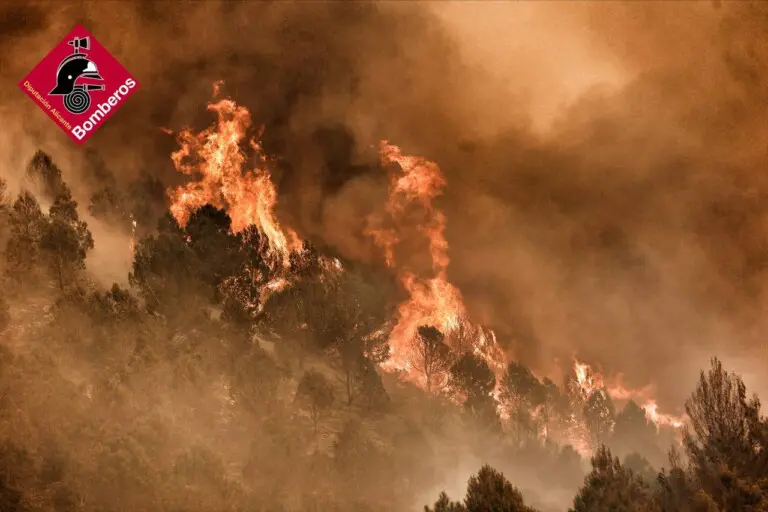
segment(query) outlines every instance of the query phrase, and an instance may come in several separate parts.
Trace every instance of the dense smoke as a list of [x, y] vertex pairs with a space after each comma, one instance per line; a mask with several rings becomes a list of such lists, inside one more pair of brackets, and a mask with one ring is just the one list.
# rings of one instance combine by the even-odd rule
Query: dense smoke
[[[14, 191], [20, 187], [25, 167], [37, 147], [51, 154], [82, 204], [105, 183], [103, 168], [124, 186], [145, 169], [169, 187], [183, 183], [169, 160], [177, 142], [160, 128], [207, 127], [212, 120], [205, 108], [214, 81], [224, 80], [226, 93], [250, 110], [255, 123], [264, 124], [264, 150], [275, 156], [280, 218], [303, 238], [342, 257], [383, 267], [382, 255], [364, 234], [364, 219], [385, 206], [388, 182], [377, 165], [376, 143], [383, 138], [439, 163], [448, 184], [439, 204], [446, 216], [451, 263], [447, 275], [461, 291], [473, 320], [493, 327], [510, 358], [528, 364], [536, 373], [559, 379], [578, 357], [630, 388], [648, 387], [663, 409], [679, 412], [697, 372], [714, 353], [744, 377], [751, 389], [765, 394], [768, 383], [757, 369], [765, 366], [768, 346], [761, 336], [765, 303], [765, 199], [768, 193], [766, 138], [768, 48], [761, 38], [768, 28], [768, 9], [761, 3], [502, 4], [429, 6], [394, 3], [184, 2], [78, 2], [59, 4], [29, 2], [2, 7], [0, 23], [2, 114], [7, 126], [0, 139], [2, 173]], [[17, 81], [77, 22], [82, 22], [143, 86], [88, 142], [86, 151], [78, 148], [15, 89]], [[102, 283], [125, 282], [131, 261], [127, 250], [129, 233], [88, 218], [96, 244], [87, 268]], [[402, 255], [416, 268], [423, 264], [423, 246], [414, 245]]]

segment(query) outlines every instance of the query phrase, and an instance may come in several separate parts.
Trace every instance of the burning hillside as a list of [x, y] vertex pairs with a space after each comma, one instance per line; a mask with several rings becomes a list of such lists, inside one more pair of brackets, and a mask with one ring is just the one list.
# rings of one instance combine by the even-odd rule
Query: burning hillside
[[[225, 512], [246, 510], [403, 512], [425, 508], [475, 512], [500, 501], [523, 510], [766, 510], [767, 423], [753, 392], [765, 395], [768, 183], [765, 176], [767, 6], [761, 2], [636, 3], [434, 2], [209, 2], [191, 2], [6, 2], [0, 6], [4, 129], [0, 141], [0, 389], [0, 508], [4, 511]], [[142, 86], [83, 146], [73, 145], [33, 102], [17, 100], [19, 82], [74, 24], [81, 23]], [[108, 83], [110, 68], [95, 60]]]
[[[375, 327], [373, 334], [388, 331], [389, 357], [381, 361], [382, 369], [395, 372], [412, 382], [425, 386], [424, 360], [420, 369], [413, 359], [418, 356], [419, 327], [434, 326], [444, 335], [447, 345], [457, 358], [468, 352], [483, 360], [497, 378], [497, 386], [493, 393], [502, 414], [507, 415], [500, 388], [507, 368], [507, 361], [493, 331], [475, 324], [469, 319], [461, 292], [448, 278], [449, 245], [445, 236], [446, 216], [436, 204], [448, 184], [438, 165], [421, 157], [404, 155], [399, 147], [383, 140], [379, 145], [380, 167], [389, 177], [388, 198], [380, 212], [368, 216], [364, 233], [380, 248], [384, 263], [397, 277], [407, 297], [397, 308], [391, 329]], [[186, 128], [176, 136], [181, 148], [171, 156], [177, 171], [192, 177], [187, 184], [168, 191], [172, 202], [171, 211], [182, 228], [196, 209], [208, 203], [223, 209], [232, 217], [232, 229], [236, 234], [253, 225], [263, 233], [270, 258], [288, 268], [291, 253], [302, 250], [302, 243], [295, 231], [279, 223], [275, 209], [278, 199], [277, 188], [271, 179], [270, 160], [262, 151], [260, 140], [265, 128], [260, 129], [251, 137], [252, 123], [249, 111], [231, 99], [219, 98], [221, 82], [214, 84], [214, 99], [207, 108], [218, 117], [215, 124], [197, 134]], [[625, 389], [617, 379], [611, 386], [586, 363], [575, 361], [573, 366], [574, 384], [578, 389], [574, 405], [587, 404], [597, 393], [618, 400], [638, 399], [648, 419], [657, 425], [682, 426], [682, 418], [661, 414], [648, 386], [639, 390]], [[428, 274], [415, 272], [397, 258], [398, 248], [406, 231], [419, 233], [425, 240], [431, 269]], [[263, 303], [272, 295], [284, 291], [290, 284], [284, 275], [263, 282], [257, 302]], [[563, 438], [585, 453], [590, 452], [583, 427], [578, 427]], [[448, 366], [437, 370], [438, 387], [430, 386], [433, 391], [447, 386]], [[343, 271], [339, 260], [322, 267], [333, 273]], [[233, 289], [243, 289], [234, 280], [226, 284]], [[249, 169], [248, 161], [255, 161], [255, 168]], [[539, 415], [535, 406], [530, 414]], [[575, 425], [583, 421], [574, 417]], [[262, 278], [250, 277], [256, 283]]]

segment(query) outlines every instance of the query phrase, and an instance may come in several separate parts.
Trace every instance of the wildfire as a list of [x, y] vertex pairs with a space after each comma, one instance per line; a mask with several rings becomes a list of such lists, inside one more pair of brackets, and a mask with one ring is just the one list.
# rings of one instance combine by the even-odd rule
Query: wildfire
[[[461, 293], [448, 279], [449, 247], [445, 236], [446, 216], [435, 206], [435, 200], [442, 195], [447, 183], [438, 165], [420, 157], [403, 155], [399, 147], [382, 140], [380, 147], [381, 164], [389, 171], [389, 195], [382, 215], [368, 217], [365, 232], [382, 251], [386, 264], [396, 272], [409, 297], [399, 305], [389, 339], [391, 357], [384, 365], [384, 369], [398, 371], [411, 381], [420, 382], [420, 376], [415, 373], [411, 359], [411, 344], [420, 325], [432, 325], [440, 330], [457, 351], [469, 350], [485, 360], [498, 377], [505, 369], [506, 361], [493, 332], [470, 323]], [[291, 252], [301, 250], [301, 241], [293, 230], [281, 226], [276, 217], [277, 190], [272, 180], [267, 157], [259, 141], [261, 132], [255, 138], [247, 139], [251, 124], [249, 111], [228, 98], [218, 99], [221, 82], [214, 84], [213, 99], [207, 109], [216, 115], [216, 123], [197, 134], [187, 128], [176, 134], [180, 149], [171, 155], [175, 168], [192, 179], [187, 184], [170, 190], [171, 212], [182, 227], [186, 225], [193, 211], [207, 204], [226, 210], [232, 220], [232, 228], [237, 233], [254, 224], [268, 239], [268, 254], [287, 268]], [[645, 411], [647, 418], [658, 426], [681, 427], [684, 419], [660, 413], [650, 386], [640, 389], [625, 388], [616, 378], [613, 385], [606, 385], [606, 379], [587, 364], [574, 359], [575, 384], [581, 399], [587, 399], [597, 392], [604, 392], [615, 399], [635, 399]], [[404, 267], [397, 259], [395, 250], [401, 241], [399, 228], [412, 221], [414, 208], [422, 213], [416, 230], [428, 243], [431, 271], [428, 275], [420, 275]], [[269, 296], [293, 284], [282, 276], [265, 283], [257, 290], [231, 282], [230, 289], [240, 293], [242, 302], [263, 304]], [[573, 416], [566, 436], [581, 454], [589, 453], [589, 447], [583, 425]], [[340, 260], [322, 257], [323, 275], [330, 278], [344, 271]], [[504, 419], [510, 415], [501, 405], [498, 382], [493, 393]], [[247, 167], [246, 148], [253, 153], [254, 168]], [[131, 252], [134, 251], [136, 222], [132, 218]], [[262, 277], [245, 275], [241, 278], [254, 281]], [[549, 437], [547, 426], [540, 431], [543, 437]]]
[[[447, 183], [437, 164], [420, 157], [403, 155], [399, 147], [382, 140], [380, 147], [381, 164], [390, 171], [390, 193], [385, 207], [386, 217], [369, 217], [366, 232], [383, 251], [386, 264], [392, 268], [396, 268], [395, 249], [400, 240], [394, 227], [404, 222], [406, 209], [415, 205], [420, 207], [425, 218], [418, 229], [428, 240], [433, 273], [431, 277], [422, 277], [408, 271], [400, 271], [400, 280], [410, 297], [399, 306], [397, 322], [390, 335], [391, 358], [384, 367], [393, 370], [404, 370], [409, 378], [416, 381], [418, 376], [411, 374], [410, 345], [420, 325], [433, 325], [445, 334], [458, 328], [466, 312], [461, 293], [447, 278], [447, 268], [449, 264], [448, 245], [445, 235], [445, 215], [434, 206], [433, 200], [442, 194]], [[474, 351], [489, 361], [494, 370], [503, 365], [503, 356], [496, 345], [495, 336], [480, 335], [475, 341]]]
[[683, 418], [659, 413], [658, 410], [658, 406], [654, 400], [650, 400], [642, 406], [649, 420], [658, 426], [663, 425], [668, 425], [674, 428], [681, 428], [683, 425]]
[[[262, 133], [248, 141], [256, 163], [256, 169], [246, 169], [246, 155], [243, 150], [243, 144], [252, 122], [249, 111], [228, 98], [208, 103], [208, 110], [216, 114], [218, 122], [197, 134], [186, 128], [177, 134], [180, 149], [171, 155], [175, 168], [181, 173], [199, 178], [168, 192], [172, 203], [170, 210], [181, 226], [186, 225], [192, 212], [198, 208], [207, 204], [226, 209], [232, 220], [232, 228], [237, 233], [251, 225], [257, 226], [268, 239], [272, 256], [281, 260], [287, 267], [290, 251], [300, 248], [301, 242], [294, 231], [281, 227], [275, 215], [275, 207], [277, 203], [277, 191], [268, 168], [268, 160], [258, 140]], [[214, 98], [218, 97], [221, 81], [214, 84]]]
[[577, 382], [581, 390], [583, 396], [587, 398], [597, 391], [602, 390], [602, 376], [593, 372], [589, 366], [576, 360], [574, 363], [574, 370], [577, 378]]
[[604, 375], [594, 371], [588, 364], [574, 360], [574, 370], [578, 384], [585, 398], [589, 398], [594, 392], [604, 389], [612, 399], [621, 400], [635, 400], [645, 412], [648, 420], [654, 423], [657, 427], [668, 426], [675, 428], [681, 428], [684, 423], [684, 418], [666, 414], [659, 413], [656, 401], [650, 397], [653, 391], [653, 386], [649, 385], [638, 389], [627, 388], [619, 382], [612, 385], [604, 386]]

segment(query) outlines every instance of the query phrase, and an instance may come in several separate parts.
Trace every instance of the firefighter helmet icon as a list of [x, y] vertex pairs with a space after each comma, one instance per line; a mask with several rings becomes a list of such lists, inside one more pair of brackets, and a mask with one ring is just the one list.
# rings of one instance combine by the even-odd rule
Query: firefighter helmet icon
[[56, 78], [56, 87], [48, 94], [64, 96], [63, 102], [66, 109], [73, 114], [81, 114], [87, 111], [90, 105], [90, 98], [89, 91], [106, 89], [103, 84], [89, 84], [75, 83], [82, 78], [103, 81], [94, 62], [83, 53], [80, 53], [80, 49], [90, 50], [90, 37], [75, 38], [67, 44], [74, 46], [74, 53], [64, 58], [58, 67]]

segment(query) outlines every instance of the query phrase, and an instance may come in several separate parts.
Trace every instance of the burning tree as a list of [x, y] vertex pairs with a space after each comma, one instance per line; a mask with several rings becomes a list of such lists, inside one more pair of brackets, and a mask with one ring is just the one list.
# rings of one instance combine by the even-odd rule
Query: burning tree
[[482, 335], [478, 326], [473, 325], [465, 316], [461, 316], [457, 321], [455, 326], [446, 331], [446, 341], [458, 358], [462, 357], [465, 353], [472, 353], [478, 340]]
[[468, 404], [481, 400], [489, 397], [495, 386], [496, 382], [495, 376], [487, 364], [481, 359], [466, 352], [459, 360], [450, 367], [451, 386], [465, 397]]
[[598, 447], [605, 442], [613, 427], [615, 420], [615, 409], [612, 401], [605, 391], [600, 390], [591, 394], [584, 406], [583, 413], [586, 425], [592, 439], [594, 446]]
[[482, 358], [466, 353], [450, 367], [450, 383], [452, 388], [465, 398], [464, 407], [482, 426], [496, 428], [500, 427], [499, 418], [497, 412], [496, 402], [491, 394], [496, 385], [496, 377], [486, 362]]
[[432, 326], [420, 326], [411, 344], [412, 363], [414, 369], [424, 376], [426, 389], [429, 393], [436, 387], [441, 390], [445, 384], [445, 377], [450, 367], [451, 355], [450, 349], [444, 342], [444, 336], [438, 329]]
[[545, 389], [539, 380], [531, 372], [528, 368], [517, 362], [509, 362], [502, 378], [499, 397], [510, 419], [512, 430], [515, 436], [515, 441], [519, 444], [526, 438], [535, 437], [537, 428], [534, 413], [546, 400]]
[[[226, 209], [232, 220], [232, 229], [236, 234], [252, 225], [257, 226], [268, 240], [271, 258], [288, 268], [291, 251], [301, 250], [301, 243], [296, 233], [281, 226], [276, 217], [277, 190], [271, 178], [269, 157], [263, 153], [258, 133], [256, 137], [248, 137], [251, 127], [251, 116], [246, 108], [229, 99], [219, 99], [208, 104], [208, 110], [216, 114], [216, 123], [198, 134], [187, 128], [176, 134], [181, 148], [172, 155], [173, 164], [179, 172], [200, 178], [168, 192], [172, 203], [170, 209], [181, 226], [186, 226], [192, 212], [207, 204]], [[257, 165], [253, 170], [245, 167], [247, 156], [243, 146], [248, 146]], [[222, 83], [215, 83], [213, 97], [217, 97]]]

